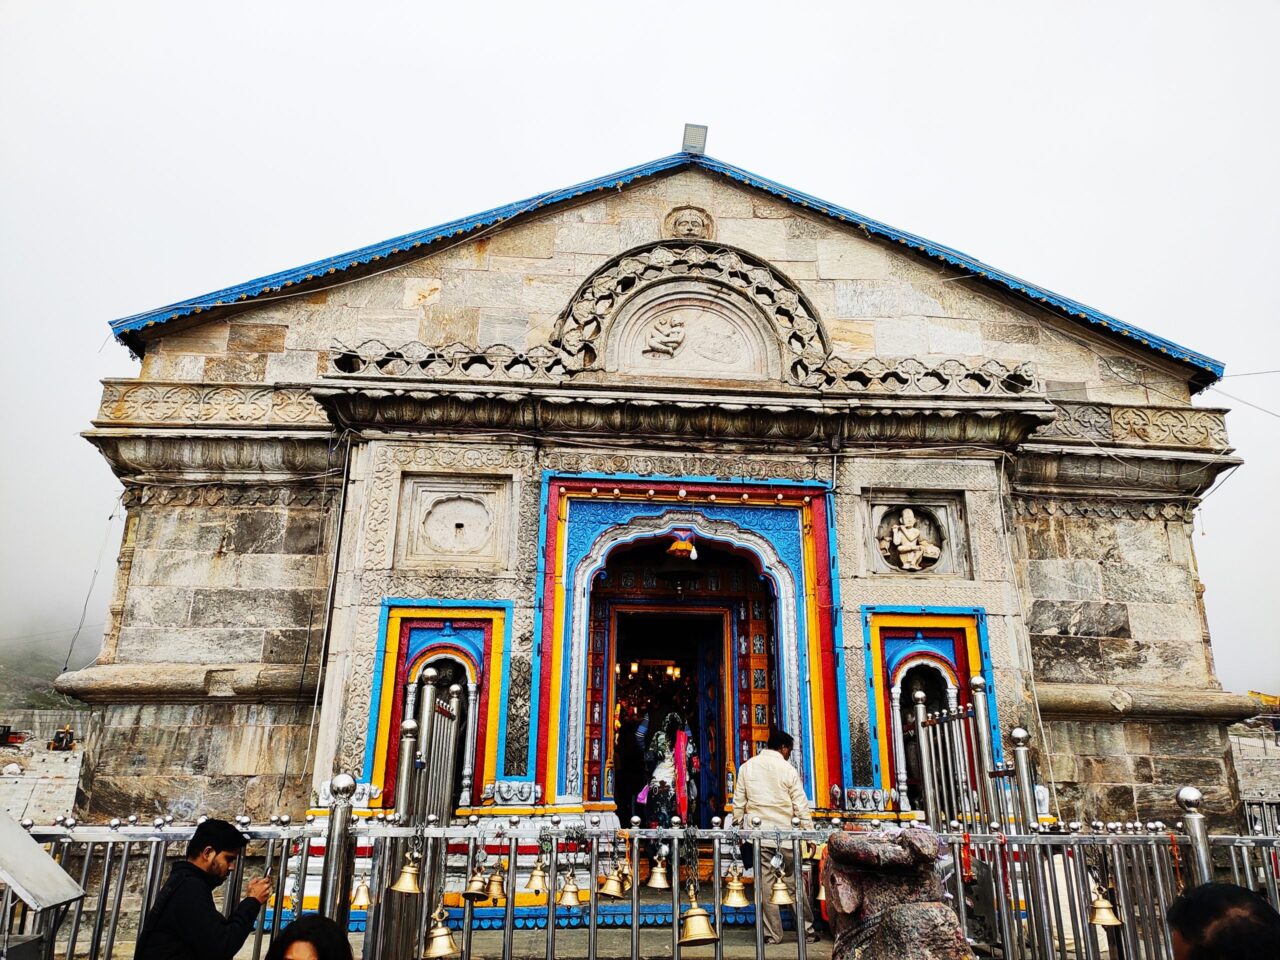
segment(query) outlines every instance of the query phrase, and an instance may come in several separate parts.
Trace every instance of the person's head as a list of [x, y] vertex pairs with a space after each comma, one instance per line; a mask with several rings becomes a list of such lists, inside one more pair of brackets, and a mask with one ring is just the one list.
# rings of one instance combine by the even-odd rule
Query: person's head
[[1223, 883], [1208, 883], [1195, 888], [1178, 897], [1167, 910], [1167, 919], [1171, 932], [1175, 960], [1274, 960], [1280, 940], [1280, 915], [1262, 897], [1242, 887]]
[[231, 823], [218, 819], [207, 819], [198, 825], [186, 848], [186, 859], [220, 882], [226, 879], [247, 842], [245, 836]]
[[353, 960], [353, 954], [345, 932], [335, 921], [320, 915], [306, 915], [293, 921], [273, 940], [265, 960]]
[[779, 729], [773, 729], [770, 734], [767, 743], [767, 748], [779, 752], [784, 758], [789, 760], [791, 754], [794, 747], [794, 740], [791, 735]]

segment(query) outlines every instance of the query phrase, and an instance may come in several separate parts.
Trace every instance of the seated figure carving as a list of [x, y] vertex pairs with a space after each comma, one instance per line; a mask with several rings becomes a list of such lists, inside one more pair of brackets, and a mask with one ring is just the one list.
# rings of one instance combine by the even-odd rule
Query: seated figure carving
[[954, 911], [944, 901], [943, 889], [935, 869], [942, 847], [937, 837], [925, 828], [909, 827], [900, 831], [877, 833], [833, 833], [828, 842], [828, 855], [822, 877], [835, 938], [832, 960], [957, 960], [973, 957]]

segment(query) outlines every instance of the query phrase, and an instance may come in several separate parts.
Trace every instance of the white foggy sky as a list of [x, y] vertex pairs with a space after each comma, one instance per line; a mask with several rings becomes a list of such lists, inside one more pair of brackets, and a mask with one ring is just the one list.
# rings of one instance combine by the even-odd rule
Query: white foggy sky
[[[946, 244], [1226, 362], [1228, 374], [1280, 368], [1280, 338], [1271, 287], [1280, 201], [1276, 115], [1278, 3], [1168, 3], [665, 4], [105, 3], [0, 0], [0, 377], [5, 423], [0, 439], [0, 642], [64, 655], [100, 551], [103, 562], [77, 652], [96, 651], [112, 582], [120, 523], [108, 524], [119, 488], [103, 460], [78, 434], [95, 414], [102, 376], [133, 376], [137, 365], [106, 334], [109, 320], [675, 152], [684, 121], [710, 124], [709, 154]], [[1227, 425], [1246, 466], [1207, 501], [1195, 535], [1220, 676], [1226, 688], [1280, 691], [1277, 475], [1280, 420], [1209, 391], [1198, 402], [1234, 408]], [[1280, 410], [1280, 376], [1228, 377], [1222, 388], [1262, 406]]]

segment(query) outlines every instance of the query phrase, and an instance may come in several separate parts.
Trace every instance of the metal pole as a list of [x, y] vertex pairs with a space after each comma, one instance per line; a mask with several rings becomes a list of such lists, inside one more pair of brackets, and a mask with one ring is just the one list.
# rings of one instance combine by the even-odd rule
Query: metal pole
[[712, 827], [716, 837], [713, 841], [713, 860], [712, 873], [713, 895], [713, 911], [714, 928], [718, 935], [714, 945], [714, 960], [723, 960], [723, 914], [721, 900], [721, 838], [720, 833], [722, 822], [720, 816], [712, 817]]
[[[549, 886], [547, 913], [546, 954], [547, 960], [555, 960], [557, 883], [559, 879], [558, 866], [558, 856], [559, 838], [557, 834], [559, 830], [561, 819], [558, 815], [552, 815], [551, 820], [552, 830], [550, 835], [551, 845], [548, 870]], [[639, 883], [637, 875], [635, 882]]]
[[763, 958], [765, 954], [763, 919], [763, 880], [764, 874], [760, 836], [761, 817], [753, 816], [751, 820], [752, 831], [753, 871], [753, 888], [755, 907], [755, 924], [756, 954], [757, 958]]
[[680, 908], [680, 845], [677, 833], [682, 823], [678, 816], [672, 816], [671, 821], [671, 841], [670, 848], [672, 919], [672, 954], [673, 960], [679, 960], [680, 955], [679, 932]]
[[900, 798], [900, 809], [904, 811], [910, 811], [909, 801], [907, 800], [908, 780], [905, 745], [901, 712], [901, 687], [894, 687], [891, 691], [891, 712], [892, 729], [895, 751], [896, 781]]
[[[1015, 773], [1020, 810], [1026, 832], [1035, 835], [1038, 831], [1038, 820], [1031, 769], [1029, 744], [1030, 734], [1024, 728], [1018, 727], [1010, 732], [1014, 745], [1014, 755]], [[1029, 842], [1024, 849], [1032, 902], [1032, 928], [1040, 942], [1042, 950], [1047, 953], [1053, 948], [1049, 920], [1044, 909], [1045, 903], [1044, 895], [1045, 883], [1039, 846]]]
[[971, 678], [970, 685], [974, 710], [974, 725], [978, 751], [979, 768], [977, 775], [980, 782], [979, 792], [984, 805], [984, 817], [988, 822], [999, 817], [998, 807], [994, 794], [993, 780], [990, 775], [995, 769], [993, 745], [991, 734], [986, 681], [980, 674]]
[[1203, 793], [1193, 786], [1185, 786], [1177, 791], [1175, 800], [1184, 812], [1183, 821], [1191, 846], [1193, 870], [1197, 886], [1212, 880], [1211, 854], [1205, 818], [1200, 811], [1203, 800]]
[[344, 932], [348, 926], [350, 891], [354, 865], [351, 838], [352, 800], [356, 787], [354, 777], [341, 772], [330, 780], [330, 792], [334, 799], [329, 812], [319, 909], [321, 914], [335, 921]]
[[[805, 919], [808, 908], [808, 898], [803, 876], [802, 842], [798, 836], [793, 835], [792, 841], [794, 896], [794, 910], [797, 938], [797, 960], [807, 960], [807, 935]], [[792, 831], [798, 830], [800, 826], [800, 819], [792, 817]]]
[[[502, 955], [504, 960], [511, 960], [513, 954], [517, 872], [516, 868], [518, 855], [518, 837], [514, 834], [519, 822], [519, 817], [513, 816], [509, 818], [510, 833], [508, 841], [508, 850], [506, 896], [506, 901], [504, 914]], [[448, 796], [453, 795], [450, 790]]]
[[[469, 960], [471, 953], [473, 932], [472, 928], [474, 913], [474, 904], [472, 900], [464, 897], [461, 957], [465, 960]], [[475, 815], [469, 815], [468, 820], [469, 832], [467, 844], [467, 851], [464, 877], [469, 879], [474, 872], [477, 843], [476, 828], [479, 818]]]
[[123, 846], [118, 877], [111, 910], [110, 920], [108, 925], [104, 950], [104, 957], [111, 958], [123, 901], [132, 844], [126, 841]]
[[588, 838], [589, 850], [588, 889], [589, 905], [587, 959], [596, 960], [597, 952], [596, 940], [597, 936], [598, 918], [597, 914], [598, 900], [597, 878], [599, 865], [599, 832], [600, 816], [592, 815], [589, 821], [593, 830]]
[[471, 805], [478, 719], [477, 715], [479, 691], [477, 683], [468, 683], [467, 688], [467, 706], [466, 729], [461, 777], [461, 789], [458, 804], [464, 807]]
[[930, 826], [937, 830], [939, 820], [937, 800], [934, 790], [933, 767], [930, 746], [926, 740], [926, 711], [925, 707], [926, 697], [923, 691], [917, 690], [913, 695], [916, 734], [920, 757], [922, 789], [927, 820]]
[[640, 888], [640, 840], [638, 833], [642, 821], [638, 815], [631, 818], [632, 835], [630, 842], [631, 876], [632, 885], [631, 890], [631, 944], [631, 960], [640, 960], [639, 940], [640, 932], [639, 904]]
[[420, 673], [418, 680], [419, 693], [418, 700], [418, 721], [421, 734], [419, 747], [422, 758], [421, 772], [416, 778], [414, 803], [415, 813], [415, 823], [424, 823], [426, 817], [431, 811], [428, 805], [428, 790], [430, 783], [431, 755], [436, 749], [436, 705], [438, 692], [435, 683], [439, 674], [434, 668], [428, 667]]

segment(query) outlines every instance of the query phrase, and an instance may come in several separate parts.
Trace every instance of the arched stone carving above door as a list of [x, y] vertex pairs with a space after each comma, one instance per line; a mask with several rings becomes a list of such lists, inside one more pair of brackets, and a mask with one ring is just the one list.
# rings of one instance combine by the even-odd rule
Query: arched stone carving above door
[[584, 282], [558, 320], [552, 342], [569, 370], [603, 370], [648, 376], [663, 375], [719, 379], [778, 379], [797, 385], [813, 386], [824, 379], [819, 372], [829, 352], [828, 341], [819, 319], [804, 295], [782, 274], [746, 252], [709, 242], [678, 239], [641, 246], [616, 257]]

